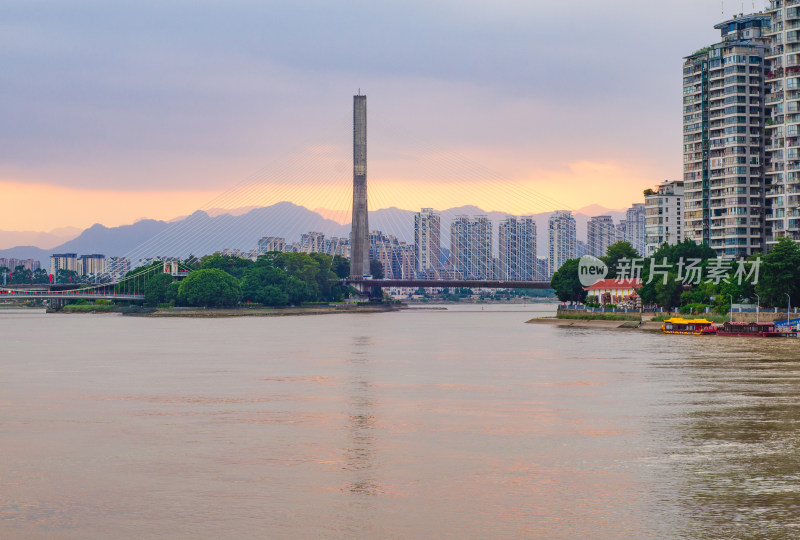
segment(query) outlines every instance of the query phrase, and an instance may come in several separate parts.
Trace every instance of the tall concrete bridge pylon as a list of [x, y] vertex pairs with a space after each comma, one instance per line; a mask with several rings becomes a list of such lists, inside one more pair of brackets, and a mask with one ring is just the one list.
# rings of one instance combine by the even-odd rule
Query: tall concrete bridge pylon
[[366, 95], [359, 95], [354, 96], [353, 116], [354, 120], [353, 133], [353, 197], [351, 243], [351, 264], [350, 277], [356, 279], [370, 274], [369, 253], [369, 237], [367, 191], [367, 120]]

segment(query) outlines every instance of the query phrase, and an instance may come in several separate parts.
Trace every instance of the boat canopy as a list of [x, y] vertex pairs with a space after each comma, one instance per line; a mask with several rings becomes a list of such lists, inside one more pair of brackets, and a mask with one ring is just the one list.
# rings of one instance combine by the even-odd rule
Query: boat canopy
[[709, 325], [714, 323], [705, 319], [693, 319], [689, 320], [681, 318], [671, 318], [665, 321], [666, 323], [686, 325], [691, 324], [707, 324]]

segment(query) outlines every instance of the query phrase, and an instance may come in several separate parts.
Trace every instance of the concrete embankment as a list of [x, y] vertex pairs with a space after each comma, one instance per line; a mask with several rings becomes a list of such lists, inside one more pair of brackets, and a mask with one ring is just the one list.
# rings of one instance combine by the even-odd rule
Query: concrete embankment
[[663, 323], [648, 321], [641, 323], [637, 321], [619, 321], [597, 320], [564, 319], [550, 318], [535, 318], [526, 322], [530, 324], [544, 324], [564, 328], [576, 328], [620, 330], [660, 331]]
[[314, 315], [342, 313], [380, 313], [408, 309], [403, 305], [342, 305], [340, 306], [321, 306], [286, 308], [237, 308], [227, 309], [223, 308], [205, 309], [183, 309], [179, 308], [161, 309], [144, 313], [124, 313], [128, 316], [151, 317], [177, 317], [200, 318], [247, 317], [276, 317]]

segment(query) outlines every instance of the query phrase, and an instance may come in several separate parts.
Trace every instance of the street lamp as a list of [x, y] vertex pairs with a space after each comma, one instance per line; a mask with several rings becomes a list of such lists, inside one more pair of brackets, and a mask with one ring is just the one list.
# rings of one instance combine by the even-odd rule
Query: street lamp
[[755, 295], [757, 298], [756, 318], [756, 323], [760, 322], [759, 321], [759, 313], [760, 299], [759, 295], [755, 294]]
[[730, 316], [730, 322], [734, 322], [732, 321], [733, 307], [733, 298], [732, 294], [729, 294], [730, 299], [731, 299]]

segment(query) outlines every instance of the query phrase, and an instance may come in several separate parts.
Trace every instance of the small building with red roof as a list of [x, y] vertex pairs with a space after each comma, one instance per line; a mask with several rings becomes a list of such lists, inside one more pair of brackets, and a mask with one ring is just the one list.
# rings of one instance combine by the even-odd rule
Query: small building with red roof
[[642, 287], [641, 278], [635, 278], [633, 279], [605, 279], [601, 280], [589, 287], [584, 288], [588, 294], [587, 301], [603, 304], [619, 304], [627, 301], [634, 302], [638, 299], [637, 291]]

